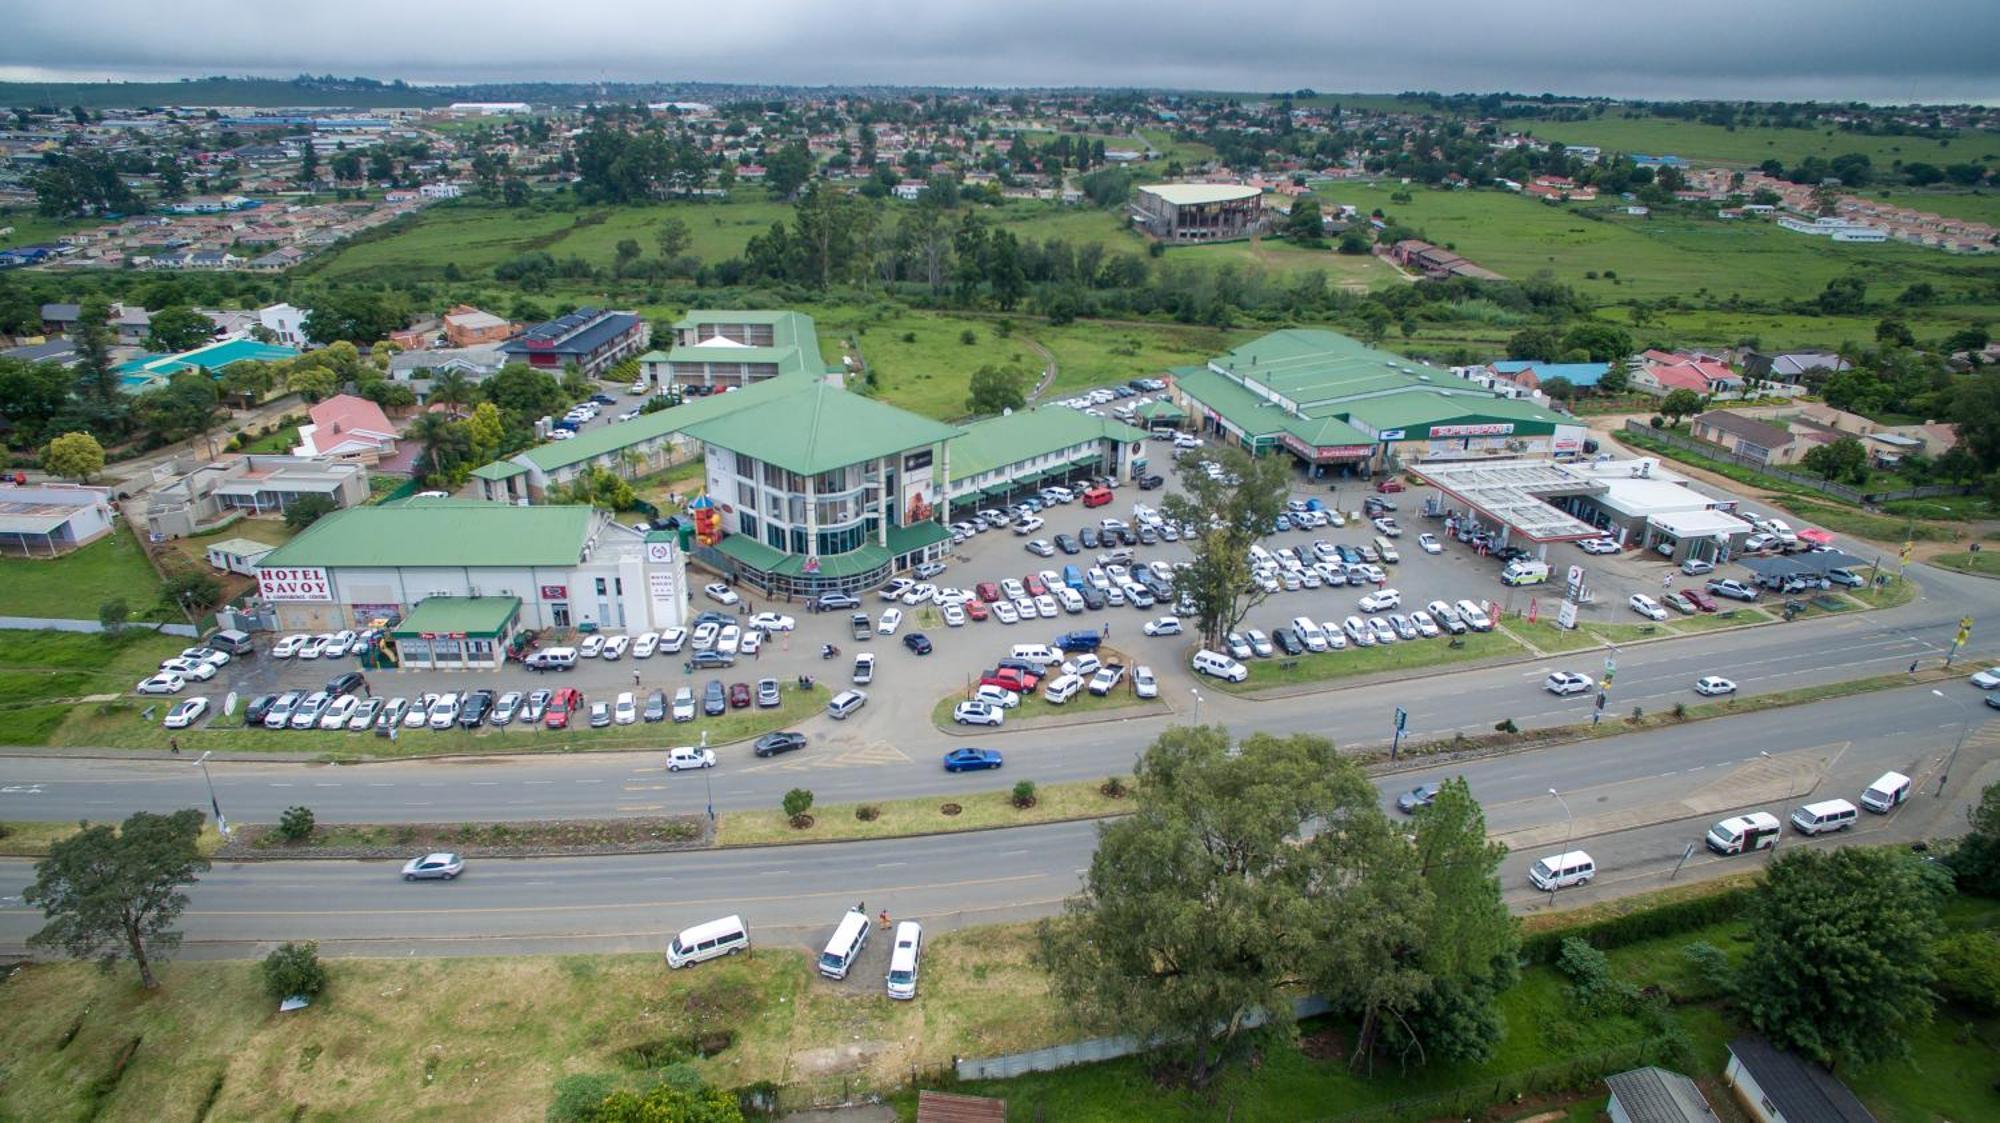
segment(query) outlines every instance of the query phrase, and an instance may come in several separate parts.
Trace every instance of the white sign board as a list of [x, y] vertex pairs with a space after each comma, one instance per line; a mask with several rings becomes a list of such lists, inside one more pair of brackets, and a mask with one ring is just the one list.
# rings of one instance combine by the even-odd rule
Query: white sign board
[[258, 573], [259, 597], [268, 602], [323, 602], [333, 600], [325, 568], [319, 567], [259, 567]]
[[1568, 630], [1574, 630], [1577, 625], [1578, 606], [1574, 600], [1566, 599], [1560, 605], [1557, 623], [1562, 628]]

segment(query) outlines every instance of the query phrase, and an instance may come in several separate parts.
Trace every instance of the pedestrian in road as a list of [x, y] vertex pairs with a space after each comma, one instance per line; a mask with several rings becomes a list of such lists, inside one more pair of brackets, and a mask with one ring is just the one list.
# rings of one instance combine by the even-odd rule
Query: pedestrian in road
[[177, 738], [170, 738], [170, 750], [173, 755], [179, 755], [181, 750]]
[[1110, 625], [1108, 621], [1103, 624], [1102, 631], [1102, 638], [1108, 639], [1110, 631]]
[[1671, 590], [1673, 578], [1671, 572], [1662, 575], [1662, 590]]
[[1910, 675], [1917, 673], [1920, 661], [1920, 657], [1913, 659], [1908, 669]]
[[879, 915], [879, 927], [885, 931], [891, 928], [891, 923], [889, 914], [884, 908]]
[[642, 675], [640, 670], [634, 669], [632, 675], [635, 686], [641, 685], [642, 681]]

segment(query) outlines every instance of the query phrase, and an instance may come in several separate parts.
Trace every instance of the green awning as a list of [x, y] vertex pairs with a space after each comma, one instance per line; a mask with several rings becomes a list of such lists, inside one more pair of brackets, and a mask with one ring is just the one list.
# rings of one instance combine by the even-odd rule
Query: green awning
[[426, 635], [461, 635], [484, 638], [498, 637], [509, 628], [519, 613], [520, 599], [512, 596], [468, 597], [433, 596], [425, 599], [404, 619], [393, 628], [391, 634], [398, 639], [414, 639]]
[[761, 573], [794, 576], [813, 576], [836, 577], [877, 568], [889, 561], [889, 552], [880, 546], [870, 544], [844, 554], [819, 556], [819, 568], [815, 574], [806, 574], [804, 570], [806, 560], [803, 556], [788, 554], [746, 535], [727, 535], [715, 544], [716, 550], [747, 568]]
[[887, 531], [888, 550], [892, 556], [899, 556], [919, 550], [935, 543], [946, 541], [951, 537], [950, 528], [931, 519], [906, 526], [892, 526]]

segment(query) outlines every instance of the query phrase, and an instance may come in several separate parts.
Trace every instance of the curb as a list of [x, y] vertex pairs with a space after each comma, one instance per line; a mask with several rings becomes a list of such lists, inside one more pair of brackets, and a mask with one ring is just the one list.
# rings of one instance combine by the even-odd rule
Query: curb
[[[1162, 715], [1173, 715], [1179, 712], [1160, 699], [1150, 703], [1141, 700], [1130, 705], [1122, 705], [1092, 712], [1092, 716], [1068, 719], [1059, 713], [1025, 720], [1021, 725], [1005, 726], [979, 735], [983, 737], [1004, 735], [1011, 732], [1029, 733], [1051, 729], [1068, 728], [1110, 723]], [[957, 736], [963, 728], [955, 724], [943, 725], [934, 722], [931, 727], [941, 733]], [[1040, 724], [1025, 724], [1033, 721]]]

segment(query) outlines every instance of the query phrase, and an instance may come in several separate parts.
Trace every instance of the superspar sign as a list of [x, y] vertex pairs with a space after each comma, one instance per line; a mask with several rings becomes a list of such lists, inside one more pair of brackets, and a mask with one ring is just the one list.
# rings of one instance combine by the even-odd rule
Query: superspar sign
[[258, 570], [259, 594], [262, 599], [273, 602], [328, 601], [332, 599], [329, 582], [324, 567], [265, 567]]
[[1430, 427], [1429, 436], [1433, 438], [1503, 436], [1511, 434], [1514, 430], [1514, 423], [1488, 423], [1482, 424], [1437, 425]]

